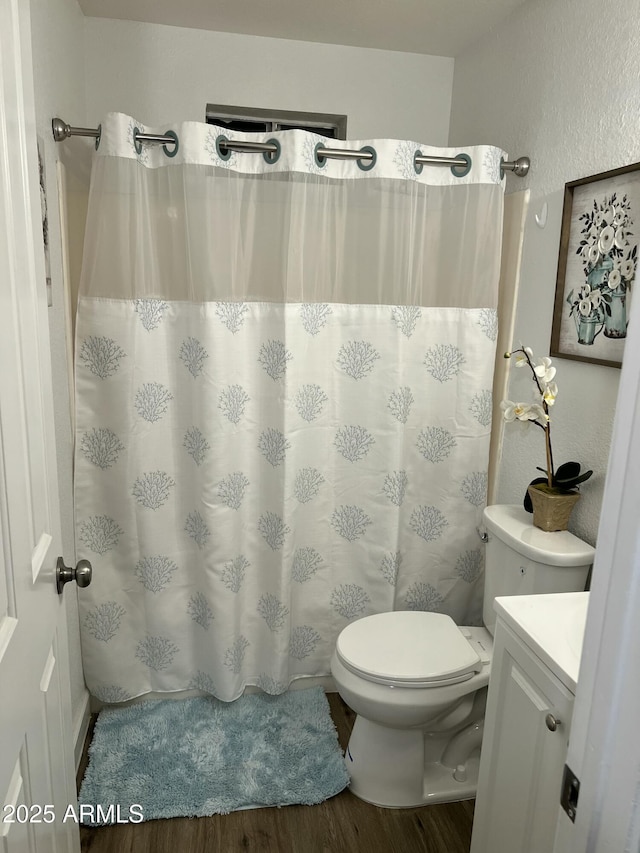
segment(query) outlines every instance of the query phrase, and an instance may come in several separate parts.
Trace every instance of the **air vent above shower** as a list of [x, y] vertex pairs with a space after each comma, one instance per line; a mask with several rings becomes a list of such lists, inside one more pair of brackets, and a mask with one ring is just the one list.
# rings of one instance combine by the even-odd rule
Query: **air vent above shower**
[[262, 133], [293, 129], [306, 130], [330, 138], [346, 140], [347, 116], [343, 115], [296, 111], [276, 111], [258, 108], [243, 107], [207, 104], [205, 120], [207, 124], [213, 124], [231, 130]]

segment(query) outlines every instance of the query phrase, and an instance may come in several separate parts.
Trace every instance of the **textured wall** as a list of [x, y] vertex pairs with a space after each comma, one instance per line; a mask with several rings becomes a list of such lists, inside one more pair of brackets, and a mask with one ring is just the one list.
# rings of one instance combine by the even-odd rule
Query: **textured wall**
[[349, 138], [385, 137], [410, 139], [436, 145], [446, 145], [448, 134], [454, 59], [387, 51], [284, 40], [112, 20], [86, 18], [86, 89], [89, 120], [96, 124], [107, 110], [135, 115], [141, 122], [152, 125], [183, 120], [204, 121], [206, 103], [347, 114]]
[[[525, 240], [515, 339], [533, 347], [536, 355], [548, 355], [555, 286], [564, 182], [640, 160], [640, 4], [636, 1], [615, 5], [597, 0], [537, 0], [521, 7], [494, 31], [456, 59], [450, 135], [451, 145], [492, 142], [509, 151], [512, 156], [528, 154], [533, 164], [527, 179], [509, 178], [509, 189], [530, 186], [532, 196]], [[594, 470], [594, 476], [582, 489], [583, 496], [572, 517], [572, 530], [591, 543], [595, 543], [619, 377], [617, 369], [557, 359], [560, 395], [553, 414], [553, 446], [557, 463], [573, 458]], [[545, 465], [541, 430], [513, 425], [506, 428], [498, 501], [518, 502], [537, 465]], [[528, 388], [521, 371], [512, 371], [511, 398], [527, 399]], [[540, 229], [533, 219], [546, 200], [550, 209], [545, 229]]]
[[[72, 442], [67, 374], [65, 323], [62, 295], [63, 283], [60, 226], [56, 177], [56, 159], [69, 154], [69, 168], [74, 169], [73, 148], [57, 146], [51, 136], [51, 118], [59, 114], [64, 120], [80, 125], [84, 124], [84, 67], [83, 44], [84, 18], [75, 0], [31, 0], [32, 41], [37, 131], [44, 149], [50, 241], [50, 258], [53, 293], [53, 307], [49, 309], [49, 316], [54, 392], [54, 416], [56, 437], [63, 551], [67, 565], [75, 564], [72, 488]], [[69, 648], [74, 734], [79, 725], [86, 693], [83, 677], [79, 641], [76, 589], [69, 589], [64, 595], [68, 618]]]

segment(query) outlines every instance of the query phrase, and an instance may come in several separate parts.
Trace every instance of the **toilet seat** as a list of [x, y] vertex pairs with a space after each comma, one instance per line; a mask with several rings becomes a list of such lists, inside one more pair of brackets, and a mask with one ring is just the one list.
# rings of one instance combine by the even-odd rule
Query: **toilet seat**
[[339, 635], [336, 646], [337, 656], [345, 667], [355, 674], [367, 680], [391, 686], [414, 688], [440, 687], [465, 681], [481, 670], [483, 665], [477, 652], [452, 619], [445, 614], [417, 611], [396, 611], [369, 616], [351, 623]]

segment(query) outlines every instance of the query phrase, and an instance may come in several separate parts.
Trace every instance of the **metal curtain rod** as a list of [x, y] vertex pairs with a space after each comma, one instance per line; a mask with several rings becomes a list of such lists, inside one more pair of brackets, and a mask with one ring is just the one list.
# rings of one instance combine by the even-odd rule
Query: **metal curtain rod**
[[[100, 128], [95, 129], [70, 126], [57, 117], [52, 122], [53, 139], [58, 143], [72, 136], [84, 136], [98, 139], [101, 132]], [[259, 153], [276, 154], [280, 149], [275, 143], [263, 143], [243, 141], [220, 140], [220, 149], [245, 153], [255, 152]], [[375, 157], [371, 150], [364, 150], [325, 148], [320, 147], [316, 151], [318, 159], [350, 159], [370, 161]], [[444, 157], [425, 155], [419, 155], [414, 158], [416, 164], [428, 164], [467, 168], [470, 161], [466, 157]], [[526, 176], [530, 167], [530, 159], [525, 156], [512, 161], [501, 161], [502, 169], [510, 171], [520, 177]], [[139, 142], [155, 144], [176, 145], [176, 140], [173, 135], [164, 135], [137, 133], [136, 138]]]

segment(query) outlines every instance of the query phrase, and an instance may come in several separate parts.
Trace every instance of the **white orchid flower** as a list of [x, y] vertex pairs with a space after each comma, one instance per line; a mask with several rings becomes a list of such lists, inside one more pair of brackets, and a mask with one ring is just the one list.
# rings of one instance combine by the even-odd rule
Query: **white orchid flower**
[[509, 400], [503, 400], [500, 405], [503, 412], [504, 421], [513, 422], [516, 418], [522, 421], [529, 420], [529, 413], [531, 409], [530, 405], [522, 403], [516, 403]]
[[522, 403], [517, 405], [516, 410], [516, 416], [518, 420], [523, 421], [528, 421], [535, 420], [538, 416], [537, 412], [534, 411], [534, 406], [530, 404], [524, 404]]
[[618, 288], [620, 284], [622, 279], [620, 271], [616, 269], [612, 269], [609, 274], [607, 282], [610, 289], [614, 290]]
[[516, 404], [512, 401], [506, 399], [501, 401], [500, 406], [503, 413], [503, 417], [505, 421], [509, 422], [513, 422], [516, 417], [515, 412]]
[[590, 285], [585, 283], [580, 289], [579, 294], [579, 299], [583, 300], [588, 298], [591, 292], [591, 288]]
[[524, 347], [522, 352], [517, 352], [515, 359], [515, 363], [516, 367], [522, 367], [528, 365], [527, 355], [531, 359], [533, 358], [533, 354], [532, 349], [528, 347]]
[[535, 366], [534, 371], [537, 377], [545, 384], [551, 383], [556, 373], [556, 368], [552, 366], [552, 360], [548, 357], [543, 357], [539, 363]]
[[620, 207], [615, 207], [615, 214], [613, 220], [613, 225], [617, 227], [623, 224], [625, 217], [624, 210]]
[[543, 399], [545, 403], [549, 406], [554, 405], [558, 392], [558, 385], [554, 382], [549, 382], [545, 387], [543, 395]]
[[602, 231], [599, 237], [598, 246], [599, 251], [604, 255], [608, 253], [614, 244], [615, 234], [613, 227], [608, 224]]
[[538, 404], [533, 404], [528, 407], [527, 420], [534, 421], [540, 420], [545, 424], [549, 419], [548, 415], [546, 414], [542, 405]]

